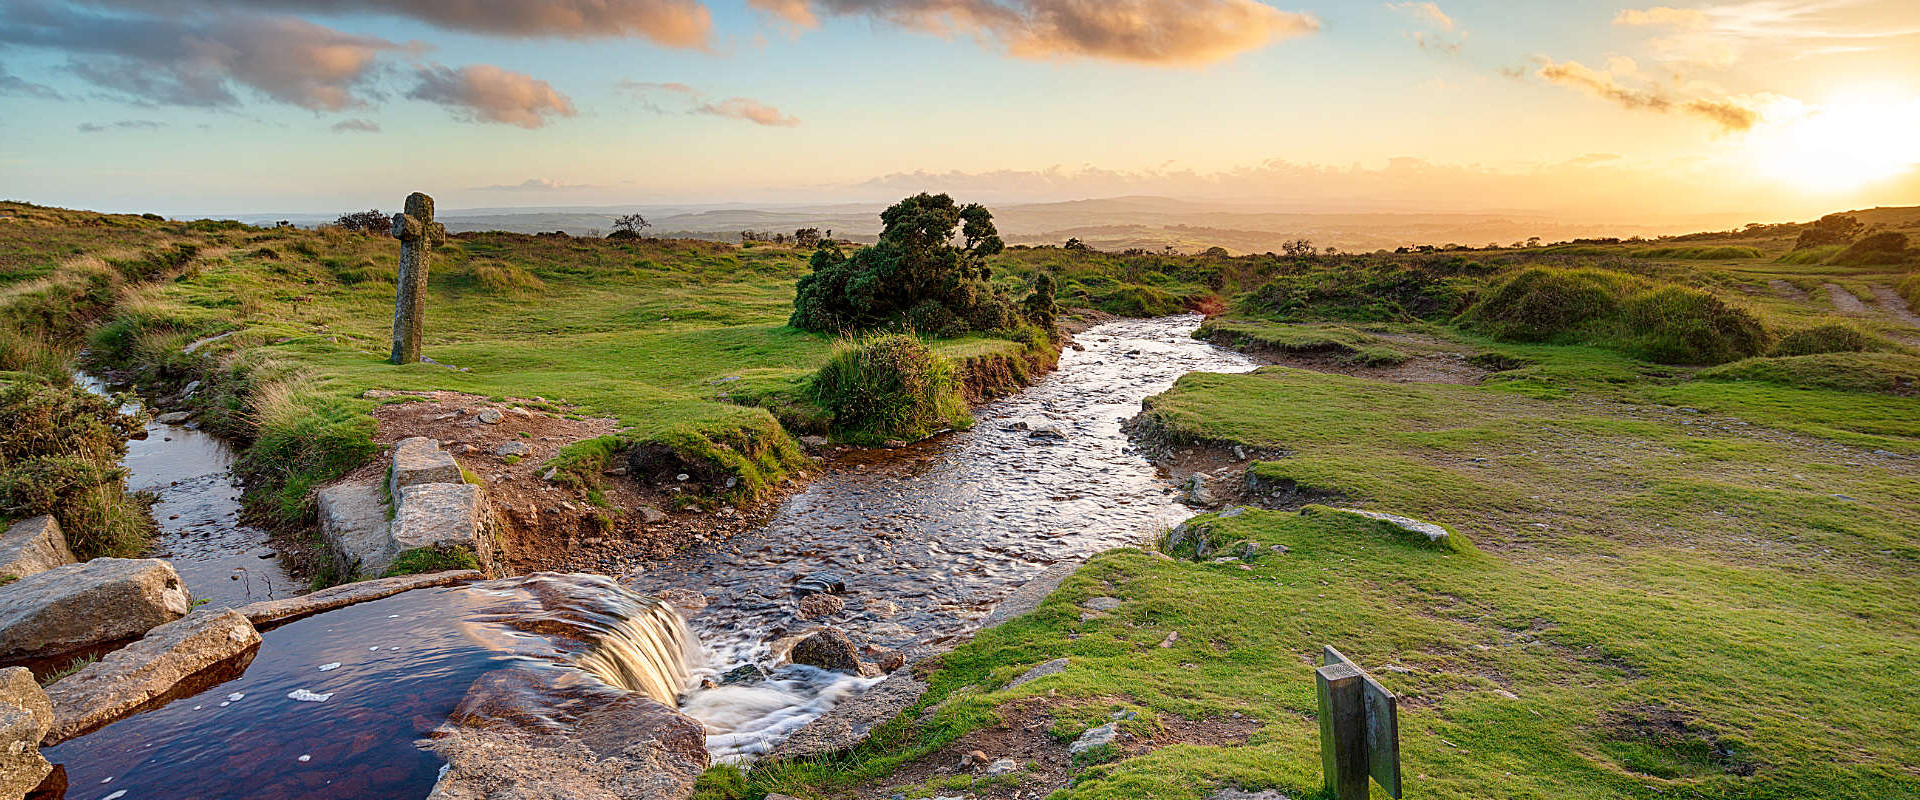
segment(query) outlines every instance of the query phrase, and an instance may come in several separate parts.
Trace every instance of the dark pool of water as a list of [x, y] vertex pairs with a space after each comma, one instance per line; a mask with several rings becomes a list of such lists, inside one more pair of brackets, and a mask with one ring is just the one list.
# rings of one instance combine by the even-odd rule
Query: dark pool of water
[[[1107, 323], [1075, 337], [1087, 350], [1065, 352], [1055, 373], [1023, 392], [977, 410], [977, 426], [908, 448], [847, 459], [783, 506], [767, 527], [663, 562], [639, 565], [621, 580], [643, 594], [683, 588], [705, 594], [710, 604], [690, 619], [719, 665], [731, 660], [773, 661], [770, 647], [778, 638], [812, 624], [795, 621], [794, 579], [812, 573], [830, 572], [846, 580], [848, 610], [829, 621], [892, 648], [949, 641], [972, 629], [1000, 600], [1050, 566], [1118, 546], [1137, 544], [1193, 513], [1177, 503], [1168, 481], [1130, 444], [1121, 423], [1140, 412], [1142, 399], [1166, 390], [1177, 377], [1193, 371], [1240, 372], [1257, 366], [1250, 358], [1190, 338], [1200, 316]], [[794, 728], [791, 709], [783, 709], [758, 722], [731, 715], [727, 746], [751, 754]], [[1065, 440], [1039, 440], [1009, 424], [1032, 417], [1062, 425]], [[752, 736], [754, 726], [764, 726], [768, 736]]]
[[[419, 590], [296, 621], [266, 632], [256, 656], [240, 676], [201, 693], [122, 720], [92, 733], [42, 751], [46, 758], [66, 771], [68, 800], [96, 800], [124, 790], [126, 799], [165, 798], [170, 800], [252, 798], [313, 800], [426, 796], [437, 776], [441, 760], [413, 743], [444, 722], [475, 679], [509, 657], [470, 638], [460, 621], [489, 599], [460, 588]], [[306, 701], [290, 697], [296, 691], [311, 693]]]

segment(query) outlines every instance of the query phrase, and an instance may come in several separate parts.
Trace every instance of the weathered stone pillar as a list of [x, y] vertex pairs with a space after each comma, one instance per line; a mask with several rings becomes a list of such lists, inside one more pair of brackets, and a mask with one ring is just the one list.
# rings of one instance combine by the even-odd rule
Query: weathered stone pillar
[[401, 241], [401, 253], [398, 268], [391, 362], [398, 365], [420, 361], [429, 260], [432, 249], [445, 242], [445, 227], [434, 221], [434, 202], [430, 196], [416, 192], [407, 197], [404, 213], [393, 216], [392, 235]]

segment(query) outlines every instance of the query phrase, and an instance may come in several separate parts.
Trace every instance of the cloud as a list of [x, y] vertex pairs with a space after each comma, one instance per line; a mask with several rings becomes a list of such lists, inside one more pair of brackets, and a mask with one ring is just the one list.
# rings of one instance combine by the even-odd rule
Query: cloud
[[586, 184], [571, 184], [552, 179], [542, 178], [530, 178], [518, 184], [503, 184], [475, 187], [474, 191], [571, 191], [604, 188], [596, 185]]
[[213, 18], [183, 17], [136, 17], [95, 14], [29, 0], [0, 4], [0, 45], [53, 49], [70, 55], [69, 71], [80, 78], [137, 104], [227, 108], [239, 104], [236, 88], [243, 87], [271, 100], [318, 111], [337, 111], [366, 105], [363, 90], [381, 54], [409, 47], [377, 37], [348, 34], [299, 19], [236, 13]]
[[702, 91], [684, 83], [675, 82], [659, 83], [622, 79], [616, 83], [616, 88], [633, 93], [649, 109], [657, 113], [669, 113], [657, 102], [665, 95], [680, 95], [685, 105], [683, 113], [737, 119], [772, 127], [797, 127], [802, 123], [799, 118], [786, 114], [776, 107], [751, 98], [733, 97], [717, 101], [708, 100]]
[[1718, 124], [1727, 131], [1746, 131], [1759, 120], [1759, 113], [1737, 98], [1695, 97], [1682, 96], [1644, 79], [1630, 59], [1616, 58], [1607, 71], [1596, 70], [1577, 61], [1556, 62], [1543, 57], [1535, 75], [1551, 83], [1580, 89], [1628, 109], [1661, 112], [1679, 111], [1702, 117]]
[[1456, 25], [1454, 20], [1440, 9], [1436, 3], [1430, 2], [1399, 2], [1385, 4], [1388, 8], [1405, 12], [1441, 31], [1451, 31], [1455, 29]]
[[65, 99], [60, 93], [46, 85], [26, 80], [9, 73], [4, 65], [0, 65], [0, 96], [15, 96], [54, 100]]
[[96, 133], [116, 130], [156, 131], [165, 126], [164, 123], [148, 120], [123, 120], [106, 124], [84, 123], [77, 126], [77, 130], [82, 133]]
[[798, 127], [802, 122], [796, 117], [783, 114], [779, 109], [748, 98], [734, 97], [716, 103], [712, 102], [704, 103], [693, 109], [694, 113], [746, 120], [762, 126], [787, 127]]
[[407, 97], [443, 105], [469, 121], [510, 124], [530, 129], [542, 127], [554, 116], [573, 117], [577, 113], [570, 98], [554, 89], [545, 81], [490, 65], [478, 64], [455, 69], [438, 65], [425, 66], [415, 69], [420, 84], [408, 92]]
[[1704, 11], [1696, 8], [1682, 9], [1660, 6], [1643, 9], [1622, 9], [1613, 20], [1614, 25], [1631, 26], [1662, 26], [1688, 28], [1705, 27], [1708, 23], [1708, 14]]
[[330, 126], [330, 130], [335, 133], [379, 133], [382, 129], [378, 123], [372, 120], [355, 118], [343, 120]]
[[559, 37], [579, 39], [642, 37], [667, 46], [705, 49], [708, 45], [712, 23], [710, 11], [698, 0], [243, 0], [90, 0], [94, 3], [166, 14], [190, 13], [229, 14], [234, 8], [334, 15], [367, 13], [406, 17], [446, 30], [512, 37]]
[[863, 17], [903, 29], [945, 36], [968, 35], [1019, 58], [1042, 59], [1092, 58], [1152, 65], [1200, 65], [1217, 62], [1277, 41], [1318, 31], [1320, 22], [1309, 14], [1284, 12], [1254, 0], [908, 0], [748, 0], [751, 5], [800, 27], [813, 27], [821, 14]]

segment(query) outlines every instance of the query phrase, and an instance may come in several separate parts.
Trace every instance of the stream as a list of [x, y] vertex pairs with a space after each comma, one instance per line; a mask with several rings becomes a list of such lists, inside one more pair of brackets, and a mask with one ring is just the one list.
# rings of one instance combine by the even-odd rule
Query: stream
[[[870, 645], [901, 651], [951, 646], [976, 627], [998, 602], [1051, 566], [1145, 540], [1190, 515], [1167, 480], [1130, 445], [1121, 425], [1188, 371], [1250, 371], [1253, 360], [1190, 338], [1200, 316], [1110, 322], [1079, 334], [1056, 371], [1025, 391], [976, 409], [976, 426], [896, 450], [858, 452], [837, 460], [823, 477], [781, 505], [764, 528], [660, 562], [634, 560], [616, 579], [544, 575], [404, 594], [291, 622], [265, 632], [262, 646], [224, 682], [46, 750], [66, 783], [45, 797], [299, 797], [424, 796], [438, 774], [439, 759], [416, 742], [438, 728], [479, 676], [507, 665], [534, 663], [592, 673], [607, 685], [674, 701], [707, 729], [707, 749], [715, 761], [751, 761], [833, 706], [879, 680], [781, 663], [780, 646], [825, 623]], [[230, 448], [192, 425], [152, 422], [125, 458], [130, 487], [157, 493], [155, 554], [172, 560], [194, 597], [229, 606], [297, 594], [304, 588], [282, 571], [264, 532], [241, 524]], [[795, 614], [802, 579], [844, 585], [845, 609], [820, 621], [801, 621]], [[716, 685], [710, 680], [748, 662], [767, 669], [767, 679], [744, 685]], [[686, 622], [651, 596], [668, 597], [692, 613]], [[554, 641], [557, 618], [575, 633]]]
[[[836, 461], [833, 469], [785, 503], [765, 528], [658, 562], [633, 565], [621, 581], [643, 595], [691, 589], [707, 599], [689, 618], [718, 669], [751, 661], [767, 666], [778, 663], [777, 642], [818, 625], [796, 619], [796, 581], [812, 576], [845, 583], [846, 610], [824, 621], [876, 646], [897, 650], [949, 645], [970, 632], [999, 601], [1052, 565], [1080, 560], [1104, 549], [1142, 543], [1191, 515], [1165, 478], [1130, 445], [1121, 425], [1140, 411], [1142, 401], [1191, 371], [1242, 372], [1258, 366], [1251, 358], [1190, 338], [1201, 316], [1107, 322], [1074, 337], [1086, 350], [1066, 350], [1056, 371], [1025, 391], [976, 409], [976, 426], [898, 450], [866, 452]], [[695, 689], [681, 706], [709, 727], [709, 749], [717, 760], [737, 760], [761, 754], [864, 683], [851, 679], [831, 683]], [[1065, 438], [1039, 438], [1016, 423], [1041, 420], [1058, 425]]]

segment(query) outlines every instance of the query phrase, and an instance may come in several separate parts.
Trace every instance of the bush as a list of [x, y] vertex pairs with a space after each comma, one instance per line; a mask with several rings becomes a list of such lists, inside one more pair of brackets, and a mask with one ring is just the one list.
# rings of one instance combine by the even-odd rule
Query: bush
[[122, 414], [117, 401], [94, 395], [64, 381], [13, 373], [0, 376], [0, 518], [20, 518], [51, 514], [59, 521], [77, 558], [86, 559], [101, 556], [138, 556], [152, 527], [142, 501], [125, 493], [124, 472], [119, 463], [126, 452], [126, 439], [144, 429], [141, 418]]
[[1150, 286], [1128, 284], [1108, 293], [1098, 299], [1096, 305], [1100, 310], [1126, 317], [1161, 317], [1179, 313], [1185, 310], [1185, 306], [1179, 298], [1164, 290]]
[[365, 211], [344, 213], [332, 224], [337, 228], [348, 231], [371, 235], [390, 236], [393, 224], [390, 216], [384, 214], [378, 208]]
[[832, 415], [831, 430], [843, 440], [872, 445], [889, 439], [918, 440], [945, 428], [970, 426], [972, 420], [960, 391], [958, 373], [953, 363], [935, 354], [917, 337], [901, 334], [885, 334], [837, 342], [828, 361], [814, 377], [810, 390], [818, 403]]
[[1782, 338], [1770, 352], [1775, 356], [1795, 356], [1849, 352], [1862, 352], [1879, 349], [1871, 337], [1856, 327], [1840, 323], [1829, 323], [1792, 333]]
[[1243, 301], [1245, 311], [1288, 320], [1402, 321], [1451, 318], [1465, 309], [1478, 285], [1471, 278], [1491, 270], [1481, 264], [1456, 258], [1409, 264], [1397, 262], [1346, 262], [1279, 276], [1259, 288]]
[[[850, 257], [830, 243], [815, 251], [810, 260], [811, 272], [799, 280], [790, 325], [807, 331], [850, 332], [902, 324], [910, 311], [922, 319], [939, 316], [920, 308], [928, 302], [942, 306], [956, 319], [981, 332], [1006, 327], [1017, 315], [1010, 302], [991, 285], [985, 259], [1005, 249], [988, 210], [978, 204], [959, 207], [950, 196], [921, 194], [899, 202], [882, 213], [884, 228], [876, 245], [859, 249]], [[952, 245], [957, 230], [963, 240], [961, 246]]]
[[1661, 363], [1716, 364], [1765, 353], [1771, 339], [1757, 318], [1707, 292], [1674, 284], [1656, 284], [1626, 274], [1594, 269], [1565, 270], [1535, 267], [1523, 270], [1493, 288], [1460, 318], [1464, 324], [1502, 341], [1576, 343], [1608, 347]]

